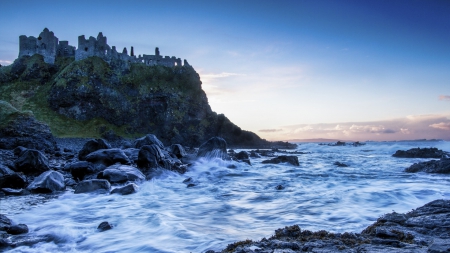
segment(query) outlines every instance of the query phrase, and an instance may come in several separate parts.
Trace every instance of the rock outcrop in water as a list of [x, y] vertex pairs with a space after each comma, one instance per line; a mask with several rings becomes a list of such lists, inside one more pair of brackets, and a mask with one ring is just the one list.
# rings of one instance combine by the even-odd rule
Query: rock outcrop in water
[[[303, 230], [297, 225], [287, 227], [276, 230], [274, 235], [268, 239], [264, 238], [260, 241], [247, 240], [230, 244], [222, 253], [241, 252], [249, 253], [258, 252], [348, 252], [435, 252], [450, 252], [450, 200], [435, 200], [406, 214], [392, 213], [387, 214], [379, 218], [376, 222], [365, 229], [360, 233], [331, 233], [323, 230], [315, 232]], [[215, 253], [211, 249], [208, 253]]]
[[450, 154], [447, 152], [443, 151], [436, 148], [414, 148], [406, 151], [402, 150], [397, 150], [395, 154], [393, 154], [393, 157], [406, 158], [444, 158], [448, 156]]
[[450, 174], [450, 158], [442, 158], [439, 160], [433, 160], [424, 162], [416, 163], [415, 163], [406, 169], [405, 168], [405, 172], [414, 173], [418, 172], [435, 173], [446, 174]]

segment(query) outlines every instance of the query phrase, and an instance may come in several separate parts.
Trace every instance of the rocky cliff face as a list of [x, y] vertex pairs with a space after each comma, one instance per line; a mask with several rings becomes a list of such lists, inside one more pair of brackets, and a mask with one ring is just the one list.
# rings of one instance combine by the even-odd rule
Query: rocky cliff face
[[39, 54], [31, 57], [25, 56], [18, 59], [10, 66], [0, 68], [0, 100], [5, 100], [20, 110], [32, 110], [37, 119], [48, 124], [55, 135], [65, 137], [99, 137], [103, 134], [113, 132], [118, 135], [132, 137], [150, 133], [157, 135], [165, 143], [182, 143], [186, 145], [197, 146], [213, 136], [222, 136], [231, 146], [268, 147], [270, 143], [260, 138], [254, 133], [242, 130], [223, 115], [218, 115], [211, 110], [205, 93], [201, 87], [200, 77], [191, 66], [166, 67], [162, 66], [147, 66], [143, 64], [135, 63], [124, 66], [119, 63], [107, 63], [98, 57], [91, 57], [77, 62], [70, 58], [57, 58], [54, 65], [45, 63]]

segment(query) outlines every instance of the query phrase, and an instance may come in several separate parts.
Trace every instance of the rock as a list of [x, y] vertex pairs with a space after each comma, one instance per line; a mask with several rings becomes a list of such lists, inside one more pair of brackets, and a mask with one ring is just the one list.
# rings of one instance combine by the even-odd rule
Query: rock
[[77, 182], [72, 178], [65, 178], [64, 182], [66, 186], [73, 186], [77, 185]]
[[22, 195], [25, 193], [24, 189], [19, 189], [5, 188], [1, 188], [1, 191], [7, 195], [17, 196]]
[[256, 151], [251, 151], [250, 153], [250, 157], [255, 158], [260, 158], [262, 157], [255, 152]]
[[417, 172], [436, 173], [445, 174], [449, 174], [450, 172], [450, 158], [442, 158], [439, 160], [433, 160], [424, 162], [416, 163], [415, 163], [408, 168], [405, 169], [405, 172], [413, 173]]
[[135, 184], [132, 183], [125, 186], [116, 188], [111, 191], [111, 194], [117, 194], [126, 195], [130, 194], [135, 193], [138, 191], [138, 186]]
[[123, 183], [129, 181], [145, 181], [145, 177], [143, 173], [136, 168], [132, 167], [132, 166], [116, 164], [116, 165], [109, 166], [109, 167], [102, 172], [102, 178], [107, 180], [111, 183]]
[[2, 214], [0, 214], [0, 231], [5, 231], [12, 225], [12, 221], [4, 215]]
[[173, 154], [178, 158], [181, 158], [187, 156], [187, 154], [185, 150], [182, 145], [178, 144], [172, 144], [169, 149], [169, 151]]
[[348, 165], [340, 162], [334, 162], [333, 164], [339, 167], [348, 167]]
[[112, 229], [113, 227], [109, 222], [105, 221], [101, 223], [100, 223], [98, 227], [96, 228], [101, 232]]
[[56, 171], [46, 171], [34, 179], [32, 183], [27, 187], [27, 189], [33, 192], [46, 193], [61, 191], [65, 190], [65, 187], [64, 178], [62, 174]]
[[277, 190], [282, 190], [286, 188], [282, 185], [278, 185], [274, 188]]
[[0, 164], [0, 188], [11, 188], [16, 189], [25, 188], [27, 184], [26, 179], [23, 175], [20, 174], [13, 171], [7, 167]]
[[86, 156], [86, 161], [94, 163], [100, 163], [106, 165], [104, 166], [109, 166], [115, 164], [115, 163], [119, 163], [128, 165], [132, 163], [130, 161], [128, 158], [122, 150], [117, 148], [113, 148], [111, 149], [101, 149], [93, 152]]
[[17, 225], [13, 225], [11, 226], [6, 230], [8, 234], [10, 234], [15, 235], [28, 233], [28, 228], [26, 224], [19, 224]]
[[92, 174], [96, 172], [95, 168], [92, 163], [85, 161], [81, 161], [79, 162], [69, 163], [65, 165], [64, 170], [70, 172], [73, 178], [81, 181], [82, 180], [88, 175]]
[[143, 145], [139, 151], [137, 165], [141, 168], [156, 168], [159, 166], [159, 162], [161, 162], [165, 157], [158, 145], [154, 144], [150, 145]]
[[141, 149], [131, 148], [126, 148], [128, 149], [123, 149], [123, 151], [125, 154], [129, 159], [131, 161], [135, 163], [137, 163], [138, 159], [139, 151]]
[[289, 163], [295, 166], [299, 166], [298, 156], [279, 156], [278, 157], [268, 160], [261, 161], [263, 162], [261, 163], [270, 164], [288, 163]]
[[397, 150], [395, 154], [391, 155], [394, 157], [405, 158], [445, 158], [448, 154], [448, 152], [445, 152], [436, 148], [414, 148], [406, 151], [402, 150]]
[[197, 157], [215, 158], [228, 159], [227, 150], [227, 144], [225, 140], [223, 138], [219, 137], [213, 137], [204, 143], [200, 146], [197, 155]]
[[193, 183], [189, 183], [188, 185], [187, 183], [187, 188], [190, 188], [195, 186], [197, 185]]
[[236, 156], [234, 156], [238, 161], [247, 163], [247, 164], [251, 165], [251, 164], [248, 153], [245, 151], [241, 151], [238, 153], [234, 155]]
[[156, 145], [161, 149], [165, 148], [164, 147], [163, 143], [154, 135], [152, 134], [147, 134], [147, 135], [141, 138], [135, 140], [133, 144], [134, 148], [135, 148], [139, 149], [145, 145], [152, 145], [152, 144]]
[[10, 104], [0, 99], [0, 149], [9, 149], [11, 150], [19, 146], [22, 146], [27, 148], [52, 152], [56, 147], [56, 143], [48, 125], [42, 123], [36, 120], [31, 112], [20, 112]]
[[101, 192], [109, 192], [109, 191], [111, 187], [110, 183], [106, 180], [102, 179], [94, 179], [90, 180], [85, 180], [79, 183], [75, 188], [75, 194], [92, 192], [96, 191]]
[[111, 147], [109, 143], [102, 139], [94, 139], [86, 142], [81, 150], [79, 151], [78, 156], [79, 160], [83, 161], [84, 160], [86, 159], [86, 156], [95, 151], [103, 149], [110, 149]]
[[14, 155], [18, 157], [19, 156], [25, 151], [27, 150], [27, 148], [20, 146], [17, 147], [13, 150], [14, 154]]
[[24, 173], [25, 174], [39, 174], [50, 169], [47, 157], [44, 154], [37, 150], [32, 149], [28, 149], [23, 152], [15, 162], [15, 165], [16, 171], [20, 171]]

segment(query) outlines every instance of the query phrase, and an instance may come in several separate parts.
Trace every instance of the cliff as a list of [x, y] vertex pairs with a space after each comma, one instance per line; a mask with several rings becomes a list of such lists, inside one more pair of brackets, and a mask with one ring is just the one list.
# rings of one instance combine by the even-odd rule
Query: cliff
[[157, 135], [165, 144], [180, 143], [190, 146], [197, 146], [213, 136], [223, 137], [231, 146], [250, 147], [270, 147], [271, 143], [260, 138], [254, 133], [242, 130], [222, 114], [217, 114], [211, 110], [205, 93], [202, 89], [199, 74], [190, 66], [165, 67], [160, 65], [150, 66], [139, 63], [124, 64], [120, 61], [108, 63], [97, 57], [91, 57], [75, 62], [73, 57], [57, 57], [54, 64], [46, 63], [42, 55], [36, 55], [19, 57], [12, 65], [0, 68], [0, 99], [9, 103], [19, 110], [30, 110], [38, 120], [48, 124], [53, 134], [59, 137], [98, 137], [112, 133], [124, 137], [135, 137], [150, 133]]

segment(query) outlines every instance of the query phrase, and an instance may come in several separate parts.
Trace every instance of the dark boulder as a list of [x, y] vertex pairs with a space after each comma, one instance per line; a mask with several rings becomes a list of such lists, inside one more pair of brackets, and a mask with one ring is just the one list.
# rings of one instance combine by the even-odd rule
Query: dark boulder
[[78, 155], [78, 159], [81, 160], [85, 160], [86, 158], [86, 156], [95, 151], [103, 149], [110, 149], [111, 147], [109, 143], [102, 139], [94, 139], [86, 142], [83, 147], [79, 152]]
[[159, 164], [165, 157], [158, 145], [154, 144], [150, 145], [145, 145], [141, 147], [139, 151], [137, 165], [141, 168], [155, 168], [159, 166]]
[[416, 163], [415, 163], [405, 170], [405, 172], [413, 173], [417, 172], [436, 173], [445, 174], [449, 174], [450, 172], [450, 158], [442, 158], [439, 160], [433, 160], [424, 162]]
[[22, 173], [27, 174], [39, 174], [45, 171], [49, 170], [48, 160], [46, 156], [44, 154], [37, 150], [32, 149], [28, 149], [23, 152], [15, 162], [15, 165], [16, 171], [24, 172]]
[[26, 188], [32, 192], [47, 193], [55, 192], [59, 191], [63, 191], [65, 188], [64, 178], [62, 174], [56, 171], [51, 171], [51, 170], [43, 173], [34, 179], [32, 183]]
[[348, 167], [348, 165], [340, 162], [334, 162], [333, 164], [339, 167]]
[[136, 193], [138, 190], [138, 186], [136, 184], [132, 183], [125, 186], [116, 188], [111, 191], [111, 195], [112, 194], [129, 195], [130, 194]]
[[16, 196], [23, 195], [28, 192], [23, 189], [4, 188], [1, 188], [1, 190], [4, 194], [8, 196], [9, 195]]
[[113, 226], [109, 223], [109, 222], [105, 221], [101, 223], [100, 223], [98, 227], [96, 228], [101, 232], [112, 229]]
[[282, 190], [286, 188], [282, 185], [278, 185], [274, 188], [277, 190]]
[[56, 142], [50, 130], [49, 126], [36, 120], [31, 112], [20, 112], [10, 104], [4, 101], [0, 100], [0, 149], [7, 149], [11, 150], [19, 146], [21, 146], [32, 149], [43, 150], [51, 152], [56, 148]]
[[16, 147], [13, 151], [14, 155], [18, 157], [25, 151], [27, 150], [27, 148], [20, 146]]
[[178, 144], [172, 144], [169, 149], [169, 151], [173, 154], [178, 158], [181, 158], [187, 156], [187, 154], [185, 150], [182, 145]]
[[228, 159], [227, 150], [227, 144], [225, 140], [223, 138], [219, 137], [213, 137], [204, 143], [200, 146], [197, 155], [197, 157], [216, 158]]
[[234, 156], [238, 161], [247, 163], [247, 164], [251, 165], [250, 159], [249, 158], [249, 154], [245, 151], [241, 151], [239, 152]]
[[16, 189], [25, 188], [26, 184], [27, 184], [26, 179], [23, 175], [20, 174], [13, 171], [7, 167], [0, 164], [0, 188], [11, 188]]
[[140, 170], [131, 166], [118, 164], [110, 166], [101, 173], [101, 178], [108, 180], [111, 183], [123, 183], [129, 181], [144, 181], [145, 177]]
[[65, 171], [69, 171], [74, 179], [76, 179], [80, 181], [84, 179], [85, 179], [86, 175], [88, 175], [92, 174], [96, 172], [95, 168], [92, 163], [85, 161], [78, 161], [80, 162], [69, 163], [65, 165], [64, 169]]
[[13, 235], [24, 234], [29, 232], [28, 227], [26, 224], [20, 224], [16, 225], [12, 225], [5, 231], [9, 234]]
[[137, 163], [138, 159], [139, 150], [141, 149], [131, 148], [126, 148], [128, 149], [123, 149], [123, 151], [125, 154], [129, 159], [131, 161], [135, 163]]
[[402, 150], [397, 150], [395, 154], [391, 155], [394, 157], [405, 158], [445, 158], [448, 154], [448, 152], [445, 152], [436, 148], [414, 148], [406, 151]]
[[287, 163], [291, 164], [295, 166], [299, 166], [298, 156], [279, 156], [278, 157], [268, 160], [261, 161], [263, 162], [261, 163], [268, 164], [272, 164]]
[[150, 145], [154, 144], [158, 146], [161, 149], [165, 148], [164, 147], [163, 143], [154, 135], [152, 134], [147, 134], [147, 135], [141, 138], [135, 140], [133, 144], [134, 148], [138, 148], [139, 150], [142, 146], [146, 145]]
[[5, 231], [12, 225], [12, 221], [6, 216], [2, 214], [0, 214], [0, 231]]
[[109, 191], [111, 187], [110, 183], [106, 180], [102, 179], [94, 179], [90, 180], [85, 180], [79, 183], [75, 188], [75, 194], [84, 193], [95, 192], [99, 192], [103, 193], [105, 192], [109, 192]]
[[126, 165], [131, 164], [130, 160], [128, 158], [122, 150], [117, 148], [114, 148], [110, 149], [101, 149], [93, 152], [86, 156], [86, 161], [93, 163], [100, 163], [106, 165], [104, 166], [109, 166], [115, 164], [115, 163], [128, 164]]

